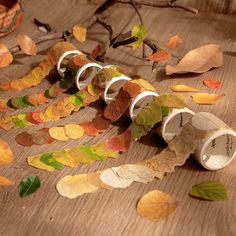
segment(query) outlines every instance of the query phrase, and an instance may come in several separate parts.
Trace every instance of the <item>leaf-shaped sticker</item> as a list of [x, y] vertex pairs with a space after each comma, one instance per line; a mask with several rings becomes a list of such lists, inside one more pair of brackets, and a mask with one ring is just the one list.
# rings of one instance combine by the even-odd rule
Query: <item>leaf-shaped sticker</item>
[[12, 55], [4, 44], [0, 43], [0, 68], [2, 68], [7, 66], [12, 63], [13, 59], [13, 56]]
[[37, 47], [34, 41], [28, 36], [22, 33], [17, 36], [17, 41], [20, 47], [25, 54], [30, 55], [36, 55], [37, 53]]
[[219, 200], [226, 200], [227, 198], [227, 191], [225, 187], [221, 182], [217, 181], [206, 181], [204, 182], [203, 182], [193, 186], [189, 194], [194, 197], [196, 197], [201, 199], [214, 201]]
[[135, 47], [139, 46], [143, 41], [144, 40], [147, 33], [147, 32], [144, 26], [142, 25], [137, 25], [132, 28], [131, 36], [136, 38], [136, 41], [133, 43], [130, 44], [134, 47]]
[[219, 67], [223, 65], [223, 56], [221, 48], [221, 46], [216, 44], [209, 44], [192, 50], [187, 53], [176, 66], [167, 65], [166, 68], [166, 74], [169, 75], [176, 73], [178, 74], [189, 73], [187, 72], [201, 73], [205, 72], [213, 68]]
[[40, 187], [41, 183], [40, 178], [36, 175], [31, 176], [27, 177], [20, 182], [18, 189], [18, 191], [21, 197], [24, 197], [33, 193]]
[[80, 42], [82, 43], [86, 41], [86, 39], [87, 29], [83, 27], [80, 25], [75, 25], [73, 28], [73, 34], [76, 39]]
[[198, 104], [205, 105], [213, 105], [215, 104], [225, 96], [225, 94], [217, 94], [201, 93], [196, 93], [198, 94], [193, 94], [192, 97], [194, 102]]

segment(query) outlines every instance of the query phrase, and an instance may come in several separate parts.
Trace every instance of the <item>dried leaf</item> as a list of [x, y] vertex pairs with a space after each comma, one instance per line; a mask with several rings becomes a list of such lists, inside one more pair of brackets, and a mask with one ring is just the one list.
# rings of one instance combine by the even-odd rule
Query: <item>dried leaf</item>
[[28, 36], [22, 33], [17, 36], [17, 41], [20, 47], [25, 54], [30, 55], [36, 55], [37, 53], [37, 47], [34, 41]]
[[149, 58], [146, 59], [153, 61], [159, 62], [169, 59], [171, 56], [172, 55], [168, 52], [164, 50], [160, 50], [154, 53], [147, 57]]
[[8, 144], [4, 140], [0, 139], [0, 165], [3, 165], [8, 164], [12, 162], [13, 155], [11, 150]]
[[193, 87], [185, 85], [175, 85], [172, 87], [172, 91], [175, 92], [199, 92], [199, 90]]
[[49, 134], [53, 139], [61, 141], [67, 141], [68, 139], [68, 138], [65, 131], [64, 127], [53, 127], [49, 129]]
[[77, 139], [81, 138], [84, 134], [84, 130], [80, 125], [74, 124], [68, 124], [64, 126], [65, 132], [67, 137], [71, 139]]
[[206, 181], [204, 182], [203, 182], [193, 186], [192, 189], [189, 194], [190, 194], [190, 196], [196, 197], [201, 199], [214, 201], [221, 200], [225, 200], [228, 198], [227, 195], [227, 191], [224, 185], [218, 181]]
[[221, 87], [221, 82], [219, 80], [209, 79], [208, 80], [204, 80], [203, 83], [203, 84], [209, 88], [217, 89]]
[[0, 68], [2, 68], [7, 66], [12, 63], [13, 59], [13, 56], [12, 55], [4, 44], [0, 43]]
[[225, 94], [217, 94], [201, 93], [196, 93], [198, 94], [193, 94], [192, 97], [194, 102], [201, 105], [213, 105], [215, 104], [225, 96]]
[[0, 186], [9, 186], [14, 184], [12, 181], [5, 177], [1, 176], [0, 177]]
[[165, 219], [171, 214], [175, 211], [178, 205], [178, 202], [169, 202], [170, 198], [170, 195], [158, 190], [154, 190], [144, 195], [139, 201], [137, 205], [137, 211], [139, 215], [150, 220], [154, 220], [156, 221], [160, 220]]
[[183, 40], [177, 35], [173, 36], [169, 39], [169, 40], [167, 44], [167, 47], [171, 49], [177, 48], [182, 44]]
[[32, 175], [34, 176], [30, 176], [22, 180], [19, 185], [18, 190], [19, 193], [21, 197], [24, 197], [33, 193], [36, 191], [37, 191], [41, 184], [40, 178], [36, 175]]
[[59, 181], [56, 186], [57, 190], [59, 193], [61, 195], [68, 198], [75, 198], [85, 193], [90, 193], [95, 191], [99, 188], [98, 187], [91, 184], [89, 182], [88, 178], [86, 174], [80, 174], [82, 175], [66, 176]]
[[76, 39], [80, 42], [82, 43], [86, 41], [86, 39], [87, 29], [77, 24], [77, 26], [76, 24], [73, 28], [73, 34]]
[[191, 72], [198, 73], [202, 73], [207, 71], [215, 67], [219, 67], [223, 65], [223, 56], [222, 51], [220, 45], [213, 44], [209, 44], [192, 50], [187, 53], [176, 66], [172, 66], [168, 65], [166, 67], [166, 74], [169, 75], [176, 73], [179, 74]]

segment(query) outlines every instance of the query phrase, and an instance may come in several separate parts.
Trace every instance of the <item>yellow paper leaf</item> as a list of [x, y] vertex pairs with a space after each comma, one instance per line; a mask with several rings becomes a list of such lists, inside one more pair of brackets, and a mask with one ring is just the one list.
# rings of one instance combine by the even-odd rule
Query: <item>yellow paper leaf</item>
[[13, 182], [5, 177], [1, 176], [0, 177], [0, 186], [8, 186], [13, 185]]
[[0, 139], [0, 165], [8, 164], [11, 163], [13, 156], [12, 152], [9, 146], [4, 140]]
[[65, 131], [64, 127], [53, 127], [49, 129], [49, 134], [53, 139], [61, 141], [67, 141], [68, 139], [68, 138]]
[[144, 195], [139, 201], [137, 205], [137, 211], [139, 215], [150, 220], [154, 220], [156, 221], [161, 220], [166, 218], [175, 211], [178, 205], [178, 202], [169, 202], [170, 198], [170, 195], [158, 190], [154, 190]]
[[69, 155], [68, 157], [66, 150], [60, 150], [53, 152], [53, 158], [57, 161], [61, 163], [66, 166], [72, 167], [76, 167], [78, 165], [74, 162], [73, 161], [70, 157], [69, 159]]
[[198, 104], [205, 105], [213, 105], [215, 104], [225, 96], [225, 94], [216, 94], [202, 93], [198, 93], [193, 95], [192, 94], [193, 101]]
[[65, 128], [65, 132], [67, 137], [71, 139], [77, 139], [81, 138], [84, 134], [84, 130], [80, 125], [74, 124], [68, 124], [63, 128]]
[[12, 55], [4, 44], [0, 43], [0, 68], [2, 68], [7, 66], [12, 63], [13, 59], [13, 56]]
[[73, 28], [73, 34], [76, 39], [80, 42], [82, 43], [86, 41], [86, 39], [87, 29], [79, 25], [75, 25]]
[[187, 53], [176, 66], [167, 65], [166, 68], [166, 74], [169, 75], [176, 73], [178, 74], [189, 73], [187, 72], [201, 73], [205, 72], [211, 69], [212, 68], [219, 67], [223, 65], [223, 55], [222, 53], [221, 46], [216, 44], [209, 44], [192, 50]]
[[34, 41], [28, 36], [22, 33], [17, 36], [17, 41], [20, 47], [25, 54], [30, 55], [36, 55], [37, 53], [37, 47]]
[[99, 188], [98, 187], [91, 184], [88, 180], [87, 174], [79, 174], [81, 175], [67, 176], [66, 176], [59, 181], [56, 186], [57, 190], [59, 193], [61, 195], [68, 198], [75, 198], [85, 193], [90, 193], [95, 191]]
[[193, 87], [185, 85], [175, 85], [172, 87], [172, 91], [175, 92], [199, 92], [199, 90]]
[[98, 143], [98, 144], [91, 145], [91, 151], [95, 153], [100, 156], [104, 156], [112, 158], [117, 158], [119, 156], [119, 152], [108, 148], [103, 141], [102, 143]]

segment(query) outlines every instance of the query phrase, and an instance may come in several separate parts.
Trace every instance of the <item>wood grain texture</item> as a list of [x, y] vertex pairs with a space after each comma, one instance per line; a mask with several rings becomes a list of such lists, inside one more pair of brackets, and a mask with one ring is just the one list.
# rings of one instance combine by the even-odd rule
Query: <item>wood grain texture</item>
[[[167, 176], [161, 181], [156, 180], [146, 185], [136, 183], [125, 189], [117, 189], [111, 192], [103, 190], [71, 200], [61, 197], [56, 191], [55, 186], [59, 179], [68, 174], [85, 173], [126, 163], [132, 163], [149, 158], [162, 150], [165, 146], [164, 142], [155, 134], [151, 133], [139, 141], [133, 144], [129, 151], [116, 160], [110, 159], [105, 162], [97, 162], [90, 165], [83, 165], [74, 169], [67, 168], [63, 170], [50, 173], [38, 170], [28, 166], [25, 160], [28, 155], [100, 141], [117, 133], [125, 125], [121, 121], [107, 132], [95, 138], [85, 137], [78, 141], [58, 142], [48, 145], [25, 148], [16, 144], [14, 140], [15, 135], [23, 130], [0, 131], [0, 137], [9, 143], [14, 154], [13, 164], [0, 168], [0, 174], [14, 180], [16, 184], [12, 187], [0, 188], [0, 235], [5, 236], [31, 235], [38, 236], [44, 235], [115, 236], [136, 235], [140, 236], [161, 235], [191, 235], [195, 236], [236, 235], [236, 186], [235, 177], [236, 159], [227, 168], [217, 171], [206, 171], [197, 162], [190, 158], [184, 166], [176, 169], [175, 173]], [[148, 7], [141, 7], [141, 13], [148, 31], [148, 37], [155, 40], [164, 48], [170, 36], [178, 33], [184, 40], [184, 44], [181, 50], [175, 52], [176, 56], [180, 57], [190, 50], [199, 46], [210, 43], [220, 43], [224, 52], [224, 66], [199, 75], [194, 74], [188, 75], [166, 76], [162, 67], [155, 74], [151, 70], [151, 64], [140, 59], [141, 51], [123, 47], [118, 49], [110, 49], [107, 55], [107, 63], [120, 65], [131, 74], [141, 74], [156, 87], [159, 92], [171, 92], [171, 85], [183, 83], [199, 88], [205, 92], [216, 92], [205, 87], [202, 83], [205, 78], [213, 77], [220, 80], [223, 84], [219, 92], [226, 94], [225, 98], [216, 105], [212, 106], [206, 106], [196, 105], [188, 98], [188, 106], [195, 111], [209, 111], [218, 116], [230, 126], [236, 130], [235, 116], [236, 112], [235, 96], [236, 46], [235, 17], [202, 13], [196, 15], [177, 9], [152, 9]], [[16, 37], [21, 31], [33, 38], [42, 34], [32, 22], [36, 18], [55, 26], [57, 30], [67, 29], [78, 23], [85, 25], [96, 6], [87, 4], [86, 1], [53, 0], [25, 1], [26, 14], [24, 22], [20, 28], [1, 41], [10, 47], [16, 43]], [[136, 204], [139, 198], [149, 191], [157, 188], [170, 194], [180, 203], [176, 212], [168, 220], [153, 222], [141, 218], [136, 212]], [[201, 201], [189, 197], [188, 193], [192, 185], [208, 179], [219, 180], [225, 184], [229, 190], [229, 200], [220, 202]], [[35, 63], [40, 61], [48, 48], [57, 41], [44, 43], [39, 46], [39, 55], [31, 57], [18, 53], [12, 65], [0, 72], [1, 81], [18, 78], [26, 73]], [[123, 28], [128, 31], [138, 20], [132, 8], [120, 5], [111, 9], [107, 20], [112, 24], [115, 32], [119, 32]], [[84, 121], [95, 116], [96, 111], [102, 108], [97, 104], [86, 108], [66, 118], [56, 122], [24, 129], [30, 131], [43, 127], [49, 127], [53, 125]], [[42, 186], [37, 192], [30, 196], [21, 199], [17, 192], [17, 187], [21, 179], [31, 174], [38, 174], [42, 181]], [[77, 43], [78, 47], [90, 53], [98, 42], [104, 41], [108, 43], [108, 36], [101, 26], [96, 25], [90, 28], [87, 42], [81, 45]], [[21, 92], [17, 95], [35, 92], [48, 86], [48, 82], [44, 81], [40, 86]], [[2, 97], [8, 97], [14, 94], [8, 93]]]

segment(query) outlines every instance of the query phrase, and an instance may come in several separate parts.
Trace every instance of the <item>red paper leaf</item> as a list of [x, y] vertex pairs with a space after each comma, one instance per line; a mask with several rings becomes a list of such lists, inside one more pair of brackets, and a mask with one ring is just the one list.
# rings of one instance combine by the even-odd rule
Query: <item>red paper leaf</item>
[[162, 50], [161, 50], [159, 51], [158, 51], [152, 54], [148, 57], [149, 60], [159, 62], [166, 60], [170, 58], [171, 54], [166, 51]]
[[125, 132], [118, 136], [114, 137], [111, 138], [106, 141], [106, 146], [114, 150], [119, 151], [127, 151], [130, 145], [131, 141], [131, 130], [129, 129], [128, 128]]
[[85, 133], [90, 136], [96, 136], [100, 133], [104, 131], [99, 129], [98, 129], [95, 127], [93, 122], [84, 122], [79, 125], [84, 129], [84, 131]]
[[209, 88], [217, 89], [221, 87], [221, 82], [219, 80], [209, 79], [208, 80], [204, 80], [203, 83], [203, 84]]

